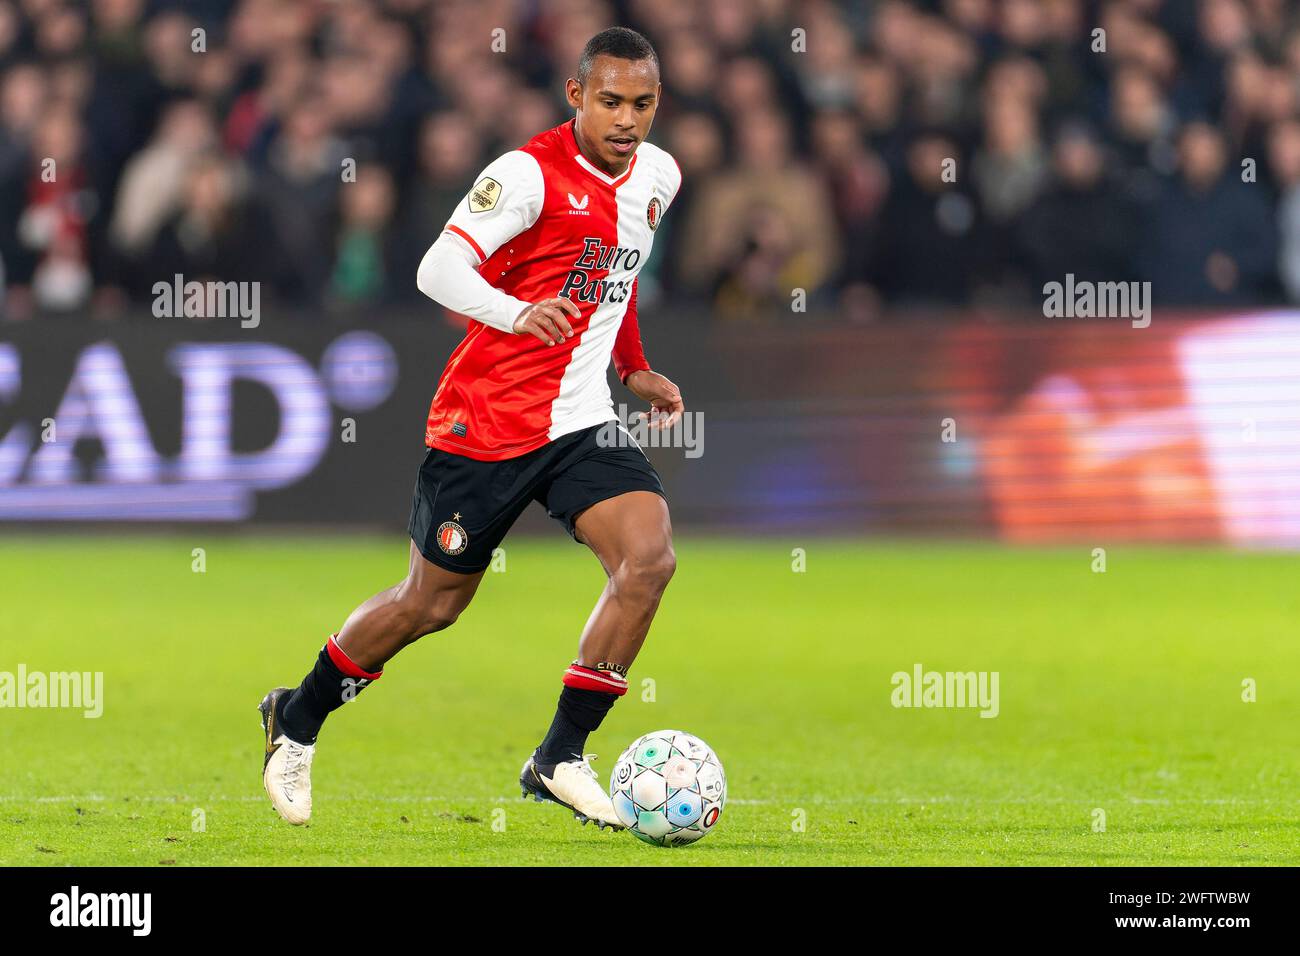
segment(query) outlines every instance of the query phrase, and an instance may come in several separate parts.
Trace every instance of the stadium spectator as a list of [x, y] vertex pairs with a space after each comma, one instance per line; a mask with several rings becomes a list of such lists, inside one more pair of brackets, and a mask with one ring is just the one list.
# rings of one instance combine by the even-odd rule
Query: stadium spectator
[[466, 187], [478, 170], [478, 163], [485, 150], [481, 135], [464, 114], [451, 110], [430, 114], [422, 125], [418, 143], [418, 165], [408, 192], [408, 198], [398, 215], [398, 228], [402, 237], [394, 253], [389, 293], [401, 301], [414, 302], [426, 301], [414, 282], [416, 271], [429, 243], [429, 231], [444, 222], [455, 204], [463, 199]]
[[790, 130], [785, 118], [770, 108], [752, 110], [739, 121], [737, 164], [719, 171], [703, 185], [681, 235], [690, 256], [680, 270], [685, 287], [711, 293], [722, 317], [747, 318], [789, 307], [794, 289], [802, 289], [812, 297], [834, 273], [841, 255], [829, 199], [821, 178], [793, 155]]
[[1110, 87], [1110, 114], [1113, 142], [1125, 167], [1143, 174], [1169, 174], [1175, 165], [1173, 140], [1177, 126], [1175, 114], [1165, 99], [1155, 78], [1141, 67], [1122, 67], [1117, 72]]
[[1134, 256], [1139, 228], [1135, 205], [1122, 184], [1108, 172], [1105, 151], [1091, 126], [1076, 120], [1063, 124], [1055, 139], [1052, 154], [1052, 181], [1047, 191], [1026, 212], [1017, 229], [1015, 243], [1018, 255], [1027, 268], [1029, 290], [1040, 290], [1048, 282], [1064, 282], [1068, 273], [1079, 279], [1097, 282], [1136, 280]]
[[34, 128], [24, 190], [27, 198], [18, 220], [18, 240], [26, 254], [26, 271], [19, 276], [30, 283], [35, 306], [42, 311], [71, 311], [89, 303], [93, 290], [93, 277], [90, 271], [88, 225], [94, 204], [84, 152], [84, 131], [79, 118], [66, 104], [43, 113]]
[[[987, 289], [998, 288], [998, 298], [1006, 298], [1008, 284], [1014, 282], [1014, 229], [1045, 186], [1048, 176], [1048, 161], [1039, 136], [1037, 114], [1028, 98], [1012, 92], [1002, 92], [986, 99], [982, 143], [971, 160], [971, 172], [984, 226], [979, 283]], [[986, 291], [982, 298], [990, 298]]]
[[824, 111], [815, 119], [812, 130], [812, 147], [818, 175], [822, 182], [830, 184], [834, 197], [832, 208], [843, 243], [843, 261], [834, 285], [842, 289], [856, 286], [864, 282], [868, 271], [870, 251], [877, 235], [880, 213], [889, 188], [888, 173], [882, 160], [865, 145], [861, 121], [850, 109]]
[[905, 171], [895, 177], [884, 210], [869, 274], [886, 301], [908, 305], [957, 305], [966, 302], [975, 285], [974, 268], [979, 247], [979, 225], [976, 202], [960, 183], [961, 158], [957, 143], [940, 131], [921, 131], [908, 148]]
[[0, 84], [0, 256], [7, 264], [10, 284], [24, 285], [34, 267], [31, 254], [19, 237], [19, 224], [27, 199], [26, 185], [33, 136], [47, 101], [47, 92], [41, 70], [32, 64], [19, 64], [8, 70]]
[[995, 221], [1005, 222], [1020, 216], [1036, 198], [1047, 178], [1047, 159], [1040, 140], [1036, 115], [1032, 105], [1022, 99], [1004, 95], [989, 102], [985, 110], [983, 143], [972, 159], [971, 174], [984, 211]]
[[1190, 122], [1180, 134], [1178, 146], [1179, 175], [1165, 184], [1160, 196], [1147, 212], [1140, 256], [1145, 278], [1152, 282], [1153, 301], [1158, 305], [1237, 305], [1261, 303], [1276, 295], [1276, 226], [1257, 187], [1245, 184], [1227, 168], [1227, 148], [1222, 132], [1204, 121]]
[[337, 211], [345, 160], [349, 159], [344, 141], [334, 135], [329, 122], [329, 105], [320, 98], [308, 98], [291, 107], [268, 150], [265, 164], [257, 173], [253, 202], [267, 213], [275, 241], [274, 253], [278, 259], [282, 278], [278, 291], [283, 298], [314, 305], [324, 291], [333, 256]]
[[179, 100], [168, 107], [151, 142], [129, 161], [123, 173], [114, 203], [110, 234], [117, 251], [128, 257], [136, 258], [151, 246], [159, 229], [174, 213], [182, 198], [187, 177], [195, 159], [216, 147], [216, 132], [210, 115], [202, 104], [194, 100]]
[[147, 255], [134, 260], [131, 287], [139, 297], [151, 296], [155, 281], [172, 281], [173, 275], [182, 274], [186, 281], [256, 281], [268, 284], [268, 295], [282, 288], [283, 278], [275, 272], [279, 261], [273, 254], [277, 243], [261, 207], [247, 201], [246, 175], [237, 162], [212, 153], [191, 164], [178, 210], [158, 232]]
[[333, 299], [340, 304], [352, 306], [383, 301], [390, 286], [388, 280], [396, 237], [393, 225], [394, 187], [391, 176], [382, 165], [372, 164], [358, 169], [356, 182], [342, 191], [342, 222], [330, 283]]
[[1300, 302], [1300, 121], [1290, 120], [1278, 124], [1274, 127], [1271, 138], [1269, 160], [1278, 194], [1277, 209], [1280, 237], [1280, 250], [1278, 266], [1281, 281], [1291, 302]]
[[[694, 207], [703, 185], [723, 166], [726, 160], [726, 136], [721, 124], [712, 114], [705, 112], [678, 113], [677, 119], [668, 122], [662, 140], [683, 171], [682, 183], [674, 203], [674, 216], [666, 218], [660, 228], [662, 234], [656, 241], [650, 264], [657, 267], [654, 274], [669, 294], [689, 295], [690, 290], [688, 283], [692, 254], [685, 242], [673, 241], [682, 224], [692, 220]], [[639, 301], [645, 303], [651, 300], [644, 286], [639, 290]]]

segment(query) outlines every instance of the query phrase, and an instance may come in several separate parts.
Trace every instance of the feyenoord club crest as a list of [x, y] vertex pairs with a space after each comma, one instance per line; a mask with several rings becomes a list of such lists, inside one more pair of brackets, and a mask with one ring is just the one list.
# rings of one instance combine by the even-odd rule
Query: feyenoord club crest
[[652, 231], [656, 230], [662, 211], [662, 205], [658, 197], [652, 197], [647, 208], [647, 221]]
[[445, 522], [439, 527], [437, 534], [437, 541], [441, 550], [450, 555], [455, 555], [464, 551], [468, 543], [468, 535], [460, 524], [453, 520]]

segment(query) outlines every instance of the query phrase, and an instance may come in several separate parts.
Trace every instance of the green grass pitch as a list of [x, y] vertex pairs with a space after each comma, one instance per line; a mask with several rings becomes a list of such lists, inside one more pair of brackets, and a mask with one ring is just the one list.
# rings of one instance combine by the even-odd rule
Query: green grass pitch
[[[315, 817], [309, 829], [281, 824], [260, 789], [261, 743], [255, 704], [271, 685], [297, 683], [327, 635], [362, 598], [402, 577], [406, 556], [402, 537], [7, 536], [0, 545], [0, 671], [103, 671], [105, 710], [98, 720], [68, 710], [0, 709], [0, 864], [17, 865], [530, 865], [1284, 864], [1300, 860], [1296, 735], [1300, 722], [1300, 556], [1109, 547], [1107, 573], [1092, 573], [1090, 548], [1015, 550], [992, 545], [679, 538], [679, 568], [632, 678], [632, 690], [589, 743], [604, 780], [621, 748], [640, 733], [671, 727], [698, 733], [716, 749], [728, 773], [729, 801], [717, 830], [693, 847], [669, 851], [578, 824], [560, 808], [520, 800], [515, 775], [551, 717], [560, 677], [604, 577], [589, 552], [563, 539], [507, 541], [505, 573], [489, 573], [474, 604], [452, 630], [422, 640], [391, 663], [382, 681], [326, 723], [314, 768]], [[893, 708], [890, 676], [920, 663], [927, 669], [1000, 673], [1000, 715], [983, 720], [975, 710]], [[806, 548], [806, 572], [792, 571], [791, 548]], [[192, 548], [206, 548], [206, 573], [192, 571]], [[1255, 681], [1257, 701], [1243, 702], [1243, 680]]]

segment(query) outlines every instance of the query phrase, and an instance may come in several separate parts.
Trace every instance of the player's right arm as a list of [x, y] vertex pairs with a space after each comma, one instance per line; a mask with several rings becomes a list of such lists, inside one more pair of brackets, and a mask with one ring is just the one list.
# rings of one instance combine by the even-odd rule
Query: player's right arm
[[580, 315], [577, 306], [567, 299], [550, 299], [534, 304], [516, 298], [491, 285], [479, 272], [479, 267], [503, 245], [532, 227], [540, 216], [544, 195], [542, 172], [535, 158], [523, 151], [513, 151], [498, 158], [485, 169], [463, 201], [459, 203], [442, 232], [424, 256], [417, 271], [417, 284], [421, 291], [445, 307], [504, 332], [531, 334], [550, 344], [574, 334], [565, 314]]

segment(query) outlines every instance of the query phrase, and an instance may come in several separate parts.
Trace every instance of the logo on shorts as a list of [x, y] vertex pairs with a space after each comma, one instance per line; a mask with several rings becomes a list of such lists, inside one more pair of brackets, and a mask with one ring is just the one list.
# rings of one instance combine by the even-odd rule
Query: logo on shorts
[[445, 554], [456, 555], [464, 551], [468, 543], [468, 536], [463, 527], [455, 521], [448, 521], [439, 526], [437, 537], [437, 541], [440, 548]]
[[649, 202], [647, 209], [647, 221], [652, 231], [656, 231], [662, 212], [662, 204], [658, 197], [652, 197]]

